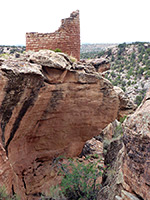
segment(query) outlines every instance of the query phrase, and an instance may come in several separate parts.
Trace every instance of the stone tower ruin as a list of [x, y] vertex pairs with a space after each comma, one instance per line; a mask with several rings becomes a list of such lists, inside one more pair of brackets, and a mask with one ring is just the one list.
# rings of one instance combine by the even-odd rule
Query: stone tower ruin
[[80, 27], [79, 12], [78, 10], [71, 13], [69, 18], [63, 19], [62, 19], [60, 28], [54, 32], [52, 33], [44, 33], [32, 32], [26, 33], [26, 51], [30, 50], [34, 51], [38, 51], [41, 49], [50, 49], [54, 50], [57, 48], [61, 49], [61, 51], [76, 58], [78, 60], [80, 60]]

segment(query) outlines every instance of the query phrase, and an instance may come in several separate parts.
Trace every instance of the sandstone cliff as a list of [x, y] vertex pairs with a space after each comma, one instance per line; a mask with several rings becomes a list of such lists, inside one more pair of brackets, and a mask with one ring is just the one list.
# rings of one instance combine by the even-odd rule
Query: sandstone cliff
[[[103, 185], [102, 189], [99, 193], [98, 200], [106, 200], [104, 199], [113, 200], [141, 200], [139, 199], [149, 200], [150, 198], [149, 185], [150, 187], [150, 172], [149, 168], [150, 158], [150, 89], [146, 95], [142, 103], [136, 111], [132, 115], [128, 116], [123, 124], [122, 135], [116, 138], [113, 138], [107, 148], [107, 152], [105, 156], [105, 163], [107, 167], [105, 175], [103, 178]], [[109, 129], [107, 134], [111, 133]]]
[[145, 200], [149, 200], [150, 198], [150, 170], [149, 166], [150, 160], [150, 90], [148, 91], [142, 103], [135, 113], [128, 118], [124, 124], [124, 135], [123, 140], [125, 147], [125, 155], [123, 165], [123, 169], [124, 179], [126, 184], [129, 185], [131, 191], [132, 191], [141, 197]]
[[55, 179], [55, 173], [52, 169], [52, 163], [56, 157], [63, 154], [68, 157], [72, 156], [76, 156], [80, 153], [85, 142], [89, 139], [98, 134], [111, 122], [117, 117], [119, 102], [118, 97], [110, 82], [105, 79], [90, 66], [80, 66], [74, 63], [64, 54], [57, 54], [48, 50], [46, 51], [42, 50], [39, 52], [29, 55], [23, 59], [2, 61], [0, 68], [0, 119], [1, 127], [0, 131], [1, 139], [1, 157], [0, 162], [2, 163], [0, 180], [0, 184], [5, 184], [8, 192], [18, 193], [23, 200], [28, 199], [38, 199], [41, 193], [48, 189]]

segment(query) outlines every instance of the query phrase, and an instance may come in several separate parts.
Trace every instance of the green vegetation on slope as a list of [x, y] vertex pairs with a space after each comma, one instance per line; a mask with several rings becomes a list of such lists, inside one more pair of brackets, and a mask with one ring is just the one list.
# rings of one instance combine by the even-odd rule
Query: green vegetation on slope
[[[107, 57], [109, 60], [111, 64], [111, 69], [105, 73], [105, 77], [111, 81], [114, 86], [118, 86], [120, 87], [133, 99], [135, 103], [139, 105], [141, 102], [144, 96], [146, 91], [150, 86], [150, 43], [142, 42], [134, 42], [136, 43], [128, 44], [124, 43], [112, 48], [107, 49], [106, 51], [102, 51], [98, 53], [93, 58]], [[89, 52], [87, 57], [91, 58], [93, 54], [89, 55]]]

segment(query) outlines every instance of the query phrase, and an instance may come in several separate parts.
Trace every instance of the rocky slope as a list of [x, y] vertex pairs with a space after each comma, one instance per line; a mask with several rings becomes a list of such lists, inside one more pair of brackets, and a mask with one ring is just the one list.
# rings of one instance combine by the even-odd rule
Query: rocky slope
[[54, 184], [55, 172], [52, 168], [53, 162], [57, 156], [64, 154], [67, 156], [76, 156], [81, 153], [84, 143], [89, 139], [98, 134], [111, 122], [118, 116], [119, 98], [112, 85], [109, 81], [101, 76], [92, 65], [74, 63], [65, 55], [61, 53], [55, 53], [49, 50], [43, 51], [35, 53], [28, 53], [23, 56], [14, 59], [10, 58], [6, 60], [1, 60], [0, 73], [0, 84], [1, 88], [0, 93], [0, 119], [1, 127], [0, 131], [1, 139], [1, 169], [0, 184], [5, 184], [8, 192], [17, 193], [23, 200], [28, 199], [39, 199], [41, 193], [50, 188], [50, 185]]
[[25, 46], [4, 46], [0, 45], [0, 58], [2, 56], [6, 57], [11, 54], [13, 55], [15, 53], [22, 53], [26, 50]]
[[150, 86], [150, 43], [142, 42], [135, 42], [137, 43], [127, 44], [125, 43], [117, 45], [113, 47], [109, 47], [105, 50], [97, 52], [90, 52], [84, 53], [84, 57], [81, 53], [81, 56], [83, 59], [88, 58], [86, 59], [93, 58], [99, 58], [101, 59], [106, 58], [110, 61], [111, 65], [110, 70], [105, 73], [105, 77], [109, 79], [112, 83], [114, 86], [118, 86], [122, 88], [131, 99], [138, 105], [140, 104], [145, 95], [146, 91]]
[[106, 49], [111, 48], [117, 45], [118, 44], [111, 44], [103, 43], [105, 44], [101, 43], [100, 44], [98, 43], [96, 44], [82, 44], [80, 50], [80, 58], [82, 59], [91, 58], [95, 58], [95, 57], [98, 53], [102, 51], [102, 52], [108, 50]]
[[124, 43], [117, 46], [118, 47], [111, 48], [105, 52], [103, 56], [108, 58], [111, 62], [111, 66], [110, 70], [106, 73], [106, 77], [111, 81], [113, 85], [121, 87], [129, 96], [135, 103], [139, 105], [144, 97], [145, 94], [147, 90], [150, 86], [150, 44], [148, 43], [144, 43], [136, 42], [138, 43], [128, 44]]

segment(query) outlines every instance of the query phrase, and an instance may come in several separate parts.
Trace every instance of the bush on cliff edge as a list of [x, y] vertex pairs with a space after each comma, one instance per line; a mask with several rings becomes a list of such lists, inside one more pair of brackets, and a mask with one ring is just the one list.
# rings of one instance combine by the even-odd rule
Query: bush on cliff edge
[[[62, 176], [62, 180], [60, 185], [58, 186], [53, 187], [53, 193], [51, 189], [51, 197], [44, 197], [41, 199], [54, 200], [58, 199], [77, 200], [81, 199], [88, 200], [96, 200], [99, 189], [100, 191], [101, 186], [98, 182], [97, 184], [97, 180], [101, 175], [102, 177], [103, 169], [99, 169], [97, 166], [98, 162], [96, 163], [91, 163], [85, 164], [84, 162], [80, 162], [77, 160], [75, 161], [71, 159], [68, 159], [67, 164], [58, 163], [59, 171], [59, 172]], [[54, 196], [52, 195], [55, 194]], [[61, 197], [63, 196], [64, 198]]]

